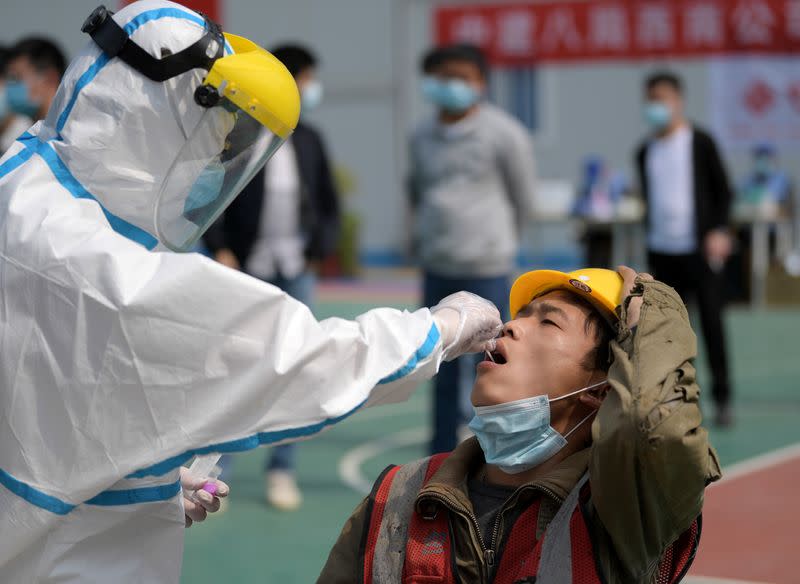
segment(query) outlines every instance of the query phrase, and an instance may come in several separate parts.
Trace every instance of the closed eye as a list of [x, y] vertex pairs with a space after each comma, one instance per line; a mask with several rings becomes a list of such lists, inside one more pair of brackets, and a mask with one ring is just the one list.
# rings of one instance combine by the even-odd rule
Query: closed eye
[[550, 325], [554, 326], [558, 328], [561, 328], [558, 324], [553, 321], [549, 319], [544, 319], [540, 322], [544, 325]]

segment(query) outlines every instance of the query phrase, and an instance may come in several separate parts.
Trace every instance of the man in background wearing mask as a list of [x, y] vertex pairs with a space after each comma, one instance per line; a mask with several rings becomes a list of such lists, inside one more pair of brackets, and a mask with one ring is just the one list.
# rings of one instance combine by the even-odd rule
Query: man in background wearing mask
[[328, 584], [351, 582], [356, 571], [360, 582], [422, 581], [478, 584], [523, 582], [600, 584], [676, 582], [688, 571], [699, 541], [699, 519], [706, 485], [720, 477], [719, 463], [702, 426], [694, 366], [696, 343], [684, 304], [672, 288], [623, 266], [619, 270], [585, 269], [568, 274], [546, 270], [530, 272], [518, 278], [510, 293], [511, 319], [495, 349], [480, 365], [471, 397], [475, 414], [470, 426], [477, 434], [450, 453], [387, 469], [344, 527], [318, 582]]
[[56, 94], [60, 82], [66, 68], [66, 57], [54, 42], [44, 38], [30, 37], [22, 40], [12, 47], [8, 60], [6, 86], [6, 95], [9, 109], [16, 114], [22, 115], [37, 121], [45, 117]]
[[0, 46], [0, 156], [8, 150], [16, 139], [32, 124], [31, 120], [25, 116], [16, 114], [9, 108], [7, 91], [6, 90], [7, 68], [10, 51], [6, 48]]
[[[532, 141], [526, 128], [512, 117], [486, 101], [488, 66], [482, 52], [475, 46], [457, 45], [432, 50], [422, 60], [423, 95], [436, 109], [434, 117], [422, 122], [411, 136], [409, 188], [415, 223], [415, 248], [424, 271], [424, 302], [437, 301], [458, 289], [469, 290], [493, 301], [503, 314], [507, 313], [506, 292], [517, 254], [520, 234], [532, 214], [536, 176]], [[432, 452], [450, 451], [455, 447], [460, 427], [468, 421], [468, 392], [471, 381], [460, 374], [460, 369], [474, 369], [474, 358], [443, 365], [435, 384]]]
[[[226, 210], [223, 216], [206, 234], [205, 242], [217, 261], [273, 284], [309, 307], [313, 306], [313, 300], [316, 276], [314, 266], [335, 252], [339, 229], [339, 202], [326, 150], [320, 133], [302, 118], [292, 136]], [[293, 443], [275, 447], [265, 461], [265, 495], [268, 502], [280, 510], [296, 510], [303, 501], [294, 476], [297, 445]], [[313, 111], [322, 101], [322, 86], [316, 75], [317, 59], [309, 49], [298, 45], [285, 45], [274, 48], [272, 52], [287, 68], [294, 77], [301, 95], [301, 116]]]
[[651, 134], [637, 151], [635, 160], [643, 196], [647, 204], [647, 239], [649, 264], [656, 277], [674, 287], [684, 300], [696, 296], [713, 379], [712, 394], [716, 409], [715, 423], [721, 427], [732, 424], [731, 397], [725, 335], [722, 313], [725, 300], [723, 269], [732, 249], [732, 239], [729, 226], [732, 195], [725, 169], [713, 138], [706, 132], [690, 123], [684, 116], [682, 82], [673, 73], [663, 72], [651, 75], [645, 82], [644, 117], [651, 129]]

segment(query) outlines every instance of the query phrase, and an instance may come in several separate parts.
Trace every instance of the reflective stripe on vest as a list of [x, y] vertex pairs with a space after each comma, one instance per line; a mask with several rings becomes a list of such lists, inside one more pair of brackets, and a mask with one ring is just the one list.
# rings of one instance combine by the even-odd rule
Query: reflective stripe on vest
[[372, 509], [364, 548], [363, 569], [363, 584], [384, 584], [395, 583], [400, 584], [409, 530], [415, 510], [414, 503], [418, 494], [422, 487], [446, 458], [448, 454], [440, 454], [390, 469], [377, 481], [370, 498]]
[[[363, 584], [445, 584], [454, 582], [454, 563], [448, 514], [443, 507], [431, 518], [425, 519], [415, 508], [415, 500], [420, 491], [448, 455], [436, 455], [387, 472], [376, 484], [367, 540], [374, 543], [365, 547]], [[540, 540], [536, 541], [536, 526], [539, 505], [532, 504], [516, 521], [507, 539], [499, 567], [494, 579], [495, 584], [522, 584], [536, 582], [550, 584], [603, 584], [597, 571], [591, 537], [580, 503], [589, 498], [588, 473], [579, 482], [562, 504]], [[700, 516], [665, 552], [659, 567], [658, 583], [676, 584], [683, 578], [692, 563], [700, 537], [701, 521]]]

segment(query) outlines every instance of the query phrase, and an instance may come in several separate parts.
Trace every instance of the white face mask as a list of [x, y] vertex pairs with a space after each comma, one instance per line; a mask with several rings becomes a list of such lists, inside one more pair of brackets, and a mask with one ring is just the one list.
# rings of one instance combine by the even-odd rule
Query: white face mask
[[469, 425], [479, 441], [487, 463], [497, 466], [506, 474], [517, 474], [535, 467], [549, 459], [568, 444], [567, 438], [597, 412], [593, 411], [563, 436], [550, 426], [550, 404], [605, 385], [608, 381], [604, 380], [553, 399], [549, 399], [547, 394], [495, 405], [474, 408], [475, 414]]

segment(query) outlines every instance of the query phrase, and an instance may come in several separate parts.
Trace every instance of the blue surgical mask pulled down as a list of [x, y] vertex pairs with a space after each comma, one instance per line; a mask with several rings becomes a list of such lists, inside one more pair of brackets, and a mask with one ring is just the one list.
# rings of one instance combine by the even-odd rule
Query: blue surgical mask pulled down
[[604, 380], [551, 400], [546, 394], [491, 406], [475, 407], [475, 414], [468, 427], [473, 431], [484, 453], [486, 463], [494, 465], [507, 474], [517, 474], [535, 467], [549, 459], [567, 445], [567, 438], [597, 412], [593, 411], [566, 434], [562, 435], [550, 426], [550, 403], [564, 399], [605, 385], [608, 381]]
[[480, 100], [481, 94], [472, 86], [464, 81], [457, 79], [442, 80], [428, 75], [422, 81], [422, 93], [426, 100], [448, 112], [461, 113], [467, 110]]
[[670, 124], [672, 117], [672, 113], [669, 107], [663, 103], [658, 101], [650, 101], [645, 104], [643, 111], [643, 116], [645, 121], [652, 129], [657, 131], [665, 129]]

